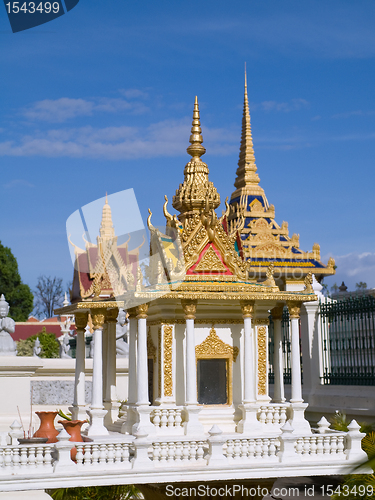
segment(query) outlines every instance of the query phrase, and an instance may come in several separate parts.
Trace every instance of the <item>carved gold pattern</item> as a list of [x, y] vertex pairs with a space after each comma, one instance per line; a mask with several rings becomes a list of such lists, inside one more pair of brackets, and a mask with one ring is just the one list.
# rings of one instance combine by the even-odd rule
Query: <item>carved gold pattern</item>
[[164, 377], [164, 395], [169, 397], [172, 396], [173, 392], [172, 364], [172, 341], [173, 327], [170, 325], [164, 325], [163, 329], [164, 365], [163, 373]]
[[194, 319], [195, 317], [196, 310], [197, 304], [196, 300], [183, 300], [181, 301], [185, 317], [185, 319]]
[[151, 335], [151, 331], [149, 327], [148, 329], [147, 338], [147, 354], [148, 358], [152, 358], [155, 360], [157, 353], [157, 351], [152, 339]]
[[313, 276], [311, 270], [306, 276], [304, 281], [305, 287], [303, 291], [305, 293], [314, 293], [313, 286], [312, 288], [313, 280]]
[[267, 395], [267, 330], [265, 326], [259, 326], [257, 329], [257, 334], [258, 356], [258, 395]]
[[162, 386], [161, 382], [162, 378], [162, 354], [161, 350], [162, 346], [162, 339], [161, 324], [158, 328], [158, 397], [161, 398], [162, 396], [162, 392], [161, 388]]
[[88, 314], [86, 313], [76, 313], [75, 316], [75, 324], [77, 331], [84, 331], [88, 323]]
[[240, 302], [243, 319], [248, 317], [252, 318], [254, 313], [254, 306], [255, 302], [253, 301], [242, 301]]
[[137, 319], [143, 319], [147, 318], [148, 304], [149, 303], [146, 303], [136, 306], [136, 314]]
[[299, 318], [300, 316], [301, 303], [297, 302], [288, 301], [287, 304], [289, 311], [289, 315], [291, 319], [294, 318]]
[[200, 358], [230, 358], [235, 362], [237, 358], [239, 351], [237, 346], [233, 347], [228, 344], [224, 343], [216, 333], [215, 327], [212, 327], [209, 334], [204, 341], [195, 348], [196, 356]]
[[193, 119], [190, 140], [190, 145], [186, 150], [192, 157], [185, 167], [184, 174], [184, 181], [177, 190], [172, 202], [173, 207], [180, 212], [179, 219], [184, 222], [192, 218], [206, 208], [215, 210], [220, 204], [220, 197], [211, 181], [207, 180], [209, 171], [207, 166], [200, 158], [206, 151], [201, 142], [203, 142], [198, 103], [198, 100], [196, 96], [194, 106]]
[[104, 315], [102, 311], [96, 309], [92, 309], [91, 312], [92, 319], [93, 323], [93, 326], [94, 330], [101, 329], [103, 329], [104, 324], [105, 320], [105, 313]]
[[260, 326], [268, 326], [269, 324], [269, 319], [267, 318], [255, 318], [257, 319], [253, 319], [253, 325]]
[[[243, 319], [237, 319], [210, 318], [206, 319], [195, 319], [194, 322], [195, 325], [200, 324], [208, 325], [223, 324], [243, 324]], [[181, 324], [185, 324], [187, 320], [183, 319], [165, 320], [158, 319], [160, 320], [148, 321], [148, 325], [153, 326], [151, 325], [170, 324], [174, 325]]]
[[212, 247], [208, 247], [210, 248], [206, 251], [201, 260], [195, 268], [194, 271], [222, 271], [226, 272], [227, 268], [225, 267], [220, 259]]

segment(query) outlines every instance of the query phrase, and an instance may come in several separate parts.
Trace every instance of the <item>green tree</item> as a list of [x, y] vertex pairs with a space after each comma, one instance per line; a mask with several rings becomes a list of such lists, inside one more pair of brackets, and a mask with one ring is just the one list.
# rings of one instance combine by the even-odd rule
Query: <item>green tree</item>
[[356, 283], [356, 290], [360, 291], [368, 289], [367, 288], [367, 283], [365, 282], [360, 281], [359, 283]]
[[26, 321], [33, 308], [33, 295], [28, 285], [22, 283], [18, 268], [17, 260], [13, 255], [10, 248], [3, 246], [0, 241], [0, 294], [4, 294], [6, 300], [9, 304], [10, 307], [9, 316], [16, 321]]
[[43, 331], [31, 336], [26, 339], [20, 340], [17, 343], [17, 356], [33, 356], [33, 349], [36, 338], [38, 337], [40, 341], [41, 352], [40, 355], [41, 358], [58, 358], [60, 346], [59, 342], [56, 338], [54, 333], [50, 333], [46, 332], [46, 328], [44, 326], [42, 330]]

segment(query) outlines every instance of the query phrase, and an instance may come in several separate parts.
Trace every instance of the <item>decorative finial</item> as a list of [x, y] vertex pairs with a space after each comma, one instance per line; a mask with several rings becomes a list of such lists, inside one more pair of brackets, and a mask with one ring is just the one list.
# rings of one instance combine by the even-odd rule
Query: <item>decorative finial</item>
[[187, 148], [187, 152], [193, 157], [200, 157], [205, 154], [206, 150], [202, 145], [203, 141], [202, 132], [200, 122], [200, 115], [199, 110], [198, 99], [196, 95], [195, 100], [192, 124], [191, 133], [189, 141], [191, 145]]
[[115, 238], [115, 233], [112, 220], [111, 209], [108, 203], [108, 202], [107, 192], [104, 206], [103, 207], [101, 224], [100, 229], [100, 238], [104, 239], [106, 240]]
[[69, 305], [69, 302], [67, 296], [67, 292], [65, 292], [64, 300], [63, 302], [63, 306], [65, 307]]

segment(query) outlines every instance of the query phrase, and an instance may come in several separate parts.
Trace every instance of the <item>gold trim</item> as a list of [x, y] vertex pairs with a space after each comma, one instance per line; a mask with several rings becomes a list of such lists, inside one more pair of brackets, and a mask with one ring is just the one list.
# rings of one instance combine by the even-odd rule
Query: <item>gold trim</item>
[[164, 364], [164, 370], [163, 368], [164, 376], [164, 396], [171, 397], [173, 394], [173, 389], [172, 366], [172, 342], [173, 326], [169, 325], [164, 325], [163, 330]]
[[252, 318], [254, 313], [254, 308], [255, 302], [253, 301], [241, 301], [240, 304], [243, 318], [248, 318], [248, 317]]
[[253, 319], [253, 325], [260, 326], [268, 326], [270, 321], [269, 320], [268, 318], [257, 318]]
[[228, 405], [232, 404], [233, 394], [233, 379], [232, 370], [233, 372], [232, 364], [236, 361], [239, 351], [237, 346], [233, 347], [223, 342], [217, 334], [213, 326], [212, 327], [209, 334], [203, 342], [195, 347], [196, 359], [196, 365], [199, 359], [213, 359], [217, 358], [222, 359], [227, 359], [227, 403]]
[[289, 301], [288, 300], [287, 304], [289, 311], [289, 315], [291, 319], [297, 318], [297, 320], [300, 316], [300, 314], [301, 304], [297, 302]]
[[258, 395], [267, 395], [267, 347], [266, 343], [267, 337], [267, 331], [266, 326], [260, 326], [257, 328], [258, 360]]
[[[243, 319], [216, 319], [218, 318], [199, 319], [195, 318], [194, 323], [196, 325], [198, 324], [203, 325], [236, 324], [243, 324]], [[164, 320], [158, 319], [160, 320], [148, 321], [148, 325], [152, 326], [164, 324], [167, 325], [187, 324], [185, 319], [178, 319], [167, 321], [169, 320]]]
[[182, 300], [181, 302], [183, 310], [185, 315], [185, 319], [195, 319], [195, 316], [197, 304], [196, 300]]

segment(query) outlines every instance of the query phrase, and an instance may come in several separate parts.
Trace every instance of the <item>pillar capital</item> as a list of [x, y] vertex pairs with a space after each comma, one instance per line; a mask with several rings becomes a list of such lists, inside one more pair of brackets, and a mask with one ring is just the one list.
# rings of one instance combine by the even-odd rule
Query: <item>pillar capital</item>
[[136, 318], [137, 314], [136, 307], [132, 307], [134, 308], [128, 308], [127, 310], [128, 316], [129, 314], [129, 319], [133, 319]]
[[181, 302], [185, 317], [185, 319], [195, 319], [195, 316], [197, 304], [197, 300], [189, 299], [182, 299]]
[[91, 315], [93, 323], [93, 326], [94, 330], [102, 330], [105, 322], [105, 310], [101, 309], [91, 309]]
[[285, 304], [282, 304], [278, 305], [271, 310], [272, 318], [274, 320], [282, 320], [284, 305]]
[[118, 308], [111, 308], [113, 309], [108, 309], [106, 312], [106, 319], [108, 323], [116, 323], [119, 311]]
[[252, 318], [254, 313], [254, 307], [255, 301], [240, 301], [241, 309], [243, 318]]
[[289, 301], [288, 300], [287, 304], [289, 311], [289, 315], [291, 319], [299, 318], [300, 316], [301, 302]]
[[145, 319], [147, 318], [148, 304], [149, 303], [146, 303], [136, 306], [136, 318], [139, 319]]
[[81, 313], [75, 313], [75, 323], [77, 331], [84, 331], [86, 326], [87, 326], [88, 320], [88, 314], [83, 312], [79, 312]]

